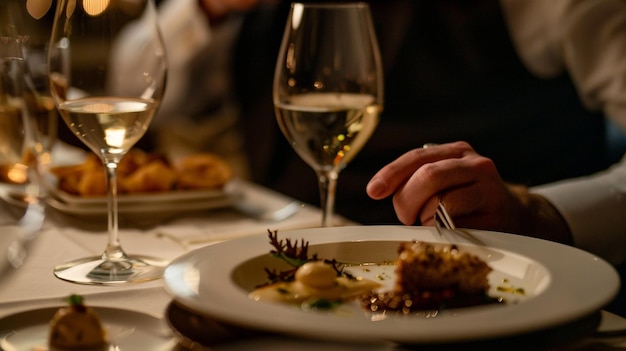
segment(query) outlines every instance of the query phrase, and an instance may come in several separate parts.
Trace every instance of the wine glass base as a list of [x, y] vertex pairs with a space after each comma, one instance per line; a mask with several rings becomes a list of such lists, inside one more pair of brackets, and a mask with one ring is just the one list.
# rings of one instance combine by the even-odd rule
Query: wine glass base
[[67, 281], [80, 284], [97, 285], [115, 285], [145, 282], [161, 278], [167, 262], [161, 259], [145, 256], [135, 256], [137, 255], [118, 260], [106, 260], [99, 256], [89, 257], [71, 261], [55, 267], [54, 273], [57, 278]]

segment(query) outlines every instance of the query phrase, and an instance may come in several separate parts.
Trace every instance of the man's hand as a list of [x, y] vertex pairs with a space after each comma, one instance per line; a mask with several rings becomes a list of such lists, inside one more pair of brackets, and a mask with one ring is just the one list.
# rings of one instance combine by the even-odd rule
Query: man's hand
[[399, 220], [406, 225], [414, 224], [418, 220], [424, 225], [433, 225], [436, 208], [439, 200], [443, 201], [455, 223], [459, 227], [500, 231], [537, 236], [561, 242], [571, 242], [571, 235], [568, 227], [556, 209], [545, 199], [538, 195], [529, 193], [525, 187], [507, 185], [501, 178], [492, 160], [480, 155], [466, 142], [456, 142], [411, 150], [381, 169], [370, 181], [366, 190], [369, 196], [374, 199], [380, 199], [393, 195], [393, 204]]

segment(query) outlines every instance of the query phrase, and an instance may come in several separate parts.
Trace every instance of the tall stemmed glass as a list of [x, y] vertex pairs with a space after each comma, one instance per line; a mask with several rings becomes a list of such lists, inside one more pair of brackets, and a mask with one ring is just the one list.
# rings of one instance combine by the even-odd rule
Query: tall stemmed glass
[[[55, 276], [68, 281], [86, 284], [118, 284], [151, 280], [161, 277], [165, 262], [151, 257], [127, 255], [122, 248], [118, 235], [117, 169], [120, 160], [145, 133], [158, 107], [164, 91], [166, 76], [166, 57], [163, 43], [157, 24], [154, 0], [58, 0], [49, 51], [49, 78], [54, 101], [65, 122], [76, 136], [101, 158], [106, 170], [108, 198], [108, 243], [102, 255], [80, 259], [58, 266], [54, 270]], [[141, 55], [140, 64], [131, 70], [123, 69], [125, 60], [130, 55]]]
[[383, 84], [381, 60], [368, 4], [362, 3], [319, 4], [293, 3], [287, 23], [274, 75], [273, 98], [275, 112], [281, 131], [301, 158], [314, 169], [318, 177], [322, 211], [322, 226], [333, 226], [332, 220], [337, 182], [340, 171], [355, 157], [375, 130], [383, 104]]

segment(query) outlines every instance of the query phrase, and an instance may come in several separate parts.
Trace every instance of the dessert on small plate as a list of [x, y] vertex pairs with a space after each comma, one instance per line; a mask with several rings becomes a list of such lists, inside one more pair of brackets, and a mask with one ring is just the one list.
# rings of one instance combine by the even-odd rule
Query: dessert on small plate
[[78, 295], [71, 295], [68, 299], [68, 306], [62, 307], [57, 310], [50, 322], [50, 329], [48, 337], [48, 344], [51, 349], [66, 350], [74, 350], [79, 349], [86, 350], [105, 350], [108, 344], [106, 333], [99, 316], [94, 309], [85, 305], [82, 296]]
[[0, 350], [22, 351], [99, 350], [111, 350], [124, 351], [141, 350], [170, 351], [176, 346], [176, 341], [166, 323], [160, 318], [139, 312], [114, 308], [94, 306], [86, 306], [78, 296], [70, 297], [71, 304], [25, 311], [13, 314], [0, 318], [0, 330], [8, 332], [0, 337]]

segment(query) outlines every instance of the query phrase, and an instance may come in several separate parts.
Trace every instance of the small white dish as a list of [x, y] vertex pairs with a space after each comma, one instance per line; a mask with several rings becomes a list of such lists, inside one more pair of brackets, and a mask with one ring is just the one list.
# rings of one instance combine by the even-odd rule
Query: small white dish
[[[107, 350], [124, 351], [144, 350], [165, 351], [175, 350], [176, 341], [167, 325], [162, 319], [142, 313], [128, 310], [104, 307], [93, 307], [100, 317], [107, 334], [107, 338], [110, 344]], [[0, 319], [0, 331], [7, 334], [0, 339], [0, 349], [8, 351], [19, 351], [48, 350], [47, 342], [49, 330], [49, 324], [54, 314], [59, 307], [51, 307], [15, 313]]]

